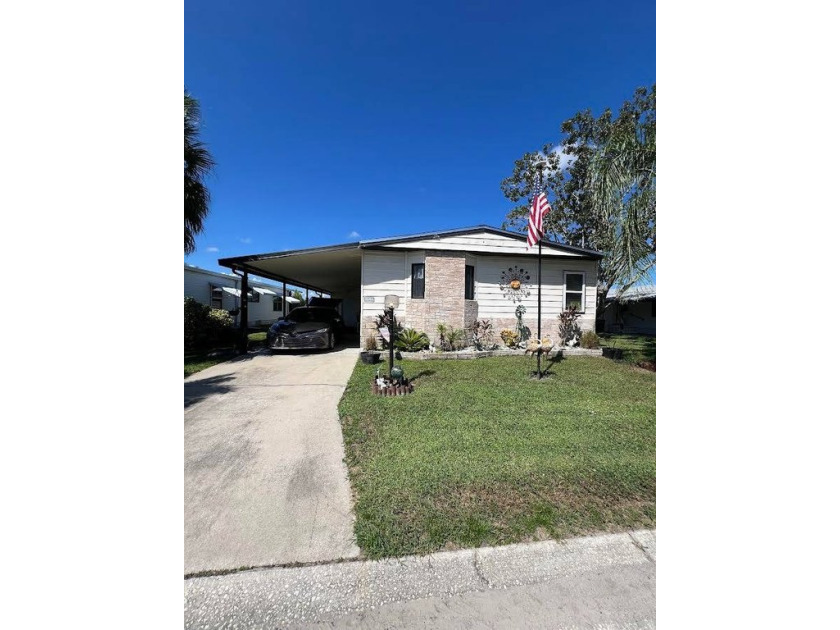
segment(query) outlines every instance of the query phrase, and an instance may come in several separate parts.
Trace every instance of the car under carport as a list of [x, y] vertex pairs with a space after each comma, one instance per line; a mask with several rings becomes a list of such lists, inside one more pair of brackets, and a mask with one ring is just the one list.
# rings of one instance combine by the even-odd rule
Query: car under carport
[[[327, 293], [333, 301], [340, 300], [339, 310], [346, 328], [357, 331], [360, 319], [360, 295], [362, 252], [359, 242], [349, 244], [288, 251], [232, 258], [220, 259], [219, 264], [229, 268], [242, 276], [242, 284], [247, 287], [249, 274], [271, 279], [283, 283], [285, 289], [288, 284], [322, 294]], [[247, 310], [247, 300], [242, 300], [240, 307]]]

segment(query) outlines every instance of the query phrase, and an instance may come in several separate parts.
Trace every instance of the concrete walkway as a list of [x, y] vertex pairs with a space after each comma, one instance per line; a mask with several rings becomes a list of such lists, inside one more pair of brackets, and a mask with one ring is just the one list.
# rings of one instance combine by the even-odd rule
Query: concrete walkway
[[380, 561], [358, 561], [302, 567], [257, 570], [185, 580], [185, 628], [511, 628], [638, 629], [655, 627], [655, 578], [656, 532], [643, 530], [627, 533], [441, 553]]
[[360, 554], [353, 537], [353, 515], [337, 406], [359, 354], [358, 347], [338, 351], [272, 355], [264, 351], [211, 367], [185, 379], [185, 453], [184, 486], [185, 574], [260, 566], [354, 558]]

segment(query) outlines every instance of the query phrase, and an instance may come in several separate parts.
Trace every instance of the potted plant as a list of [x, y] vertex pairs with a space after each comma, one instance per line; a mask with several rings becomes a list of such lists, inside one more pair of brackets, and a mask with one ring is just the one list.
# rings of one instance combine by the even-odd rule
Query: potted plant
[[375, 364], [379, 362], [381, 354], [377, 349], [377, 344], [375, 336], [371, 333], [366, 337], [364, 349], [360, 354], [362, 362], [366, 364]]

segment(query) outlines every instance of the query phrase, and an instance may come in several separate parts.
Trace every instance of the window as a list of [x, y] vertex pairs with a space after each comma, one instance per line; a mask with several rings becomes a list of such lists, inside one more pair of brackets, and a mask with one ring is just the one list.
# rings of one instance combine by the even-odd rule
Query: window
[[467, 265], [465, 267], [465, 299], [474, 300], [475, 288], [475, 282], [474, 278], [475, 274], [474, 267], [475, 266]]
[[425, 264], [421, 263], [422, 264], [412, 264], [411, 271], [411, 299], [420, 299], [424, 298], [425, 290]]
[[584, 312], [584, 297], [585, 277], [583, 273], [571, 272], [565, 272], [565, 289], [564, 308], [568, 309], [574, 306], [580, 312]]
[[210, 304], [211, 308], [218, 309], [222, 309], [223, 299], [223, 292], [221, 288], [217, 286], [211, 285], [211, 297]]
[[273, 311], [276, 312], [282, 312], [283, 310], [283, 298], [282, 298], [278, 296], [273, 298]]
[[253, 289], [249, 289], [247, 296], [247, 301], [249, 302], [258, 303], [260, 300], [260, 293]]

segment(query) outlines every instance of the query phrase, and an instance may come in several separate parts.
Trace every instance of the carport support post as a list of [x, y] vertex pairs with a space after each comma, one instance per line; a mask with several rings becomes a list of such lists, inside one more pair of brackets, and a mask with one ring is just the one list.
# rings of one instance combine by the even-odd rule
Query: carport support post
[[288, 310], [287, 305], [288, 305], [287, 298], [287, 292], [286, 283], [284, 280], [283, 285], [283, 291], [282, 289], [283, 294], [281, 312], [284, 318], [288, 314]]
[[238, 347], [240, 353], [247, 353], [248, 345], [248, 273], [243, 271], [240, 295], [240, 333]]

